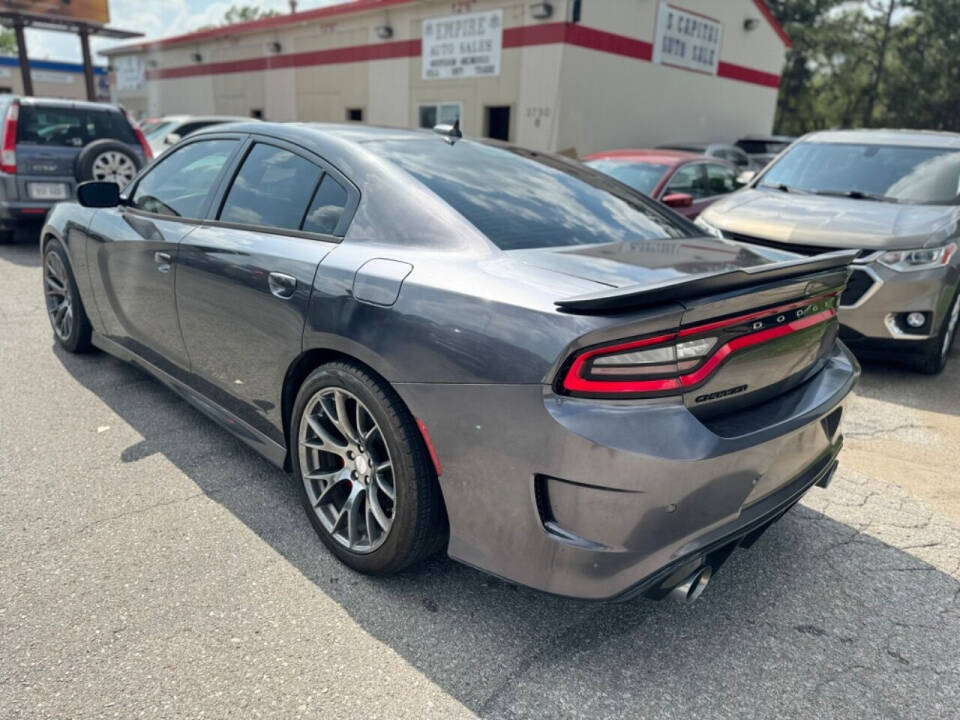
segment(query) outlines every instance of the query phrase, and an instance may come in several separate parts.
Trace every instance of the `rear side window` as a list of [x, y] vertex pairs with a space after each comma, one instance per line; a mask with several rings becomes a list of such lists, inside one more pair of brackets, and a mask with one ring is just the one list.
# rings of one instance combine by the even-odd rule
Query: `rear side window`
[[323, 234], [334, 234], [348, 199], [347, 191], [327, 173], [319, 185], [309, 208], [302, 227], [304, 231]]
[[318, 166], [291, 152], [271, 145], [256, 144], [247, 156], [230, 189], [218, 218], [223, 221], [293, 230], [300, 229], [322, 172]]
[[632, 240], [645, 240], [692, 236], [692, 228], [674, 220], [640, 195], [602, 173], [582, 165], [546, 154], [464, 140], [451, 146], [438, 138], [430, 137], [424, 139], [373, 141], [369, 147], [406, 170], [461, 214], [502, 250], [581, 245]]
[[173, 150], [167, 155], [140, 180], [132, 198], [132, 203], [135, 207], [148, 212], [186, 218], [199, 218], [216, 181], [221, 171], [237, 145], [237, 140], [222, 139], [196, 142]]
[[137, 140], [128, 122], [120, 113], [112, 110], [60, 107], [47, 107], [28, 104], [24, 104], [20, 107], [17, 134], [17, 143], [52, 146], [82, 147], [95, 140], [107, 138], [130, 144], [137, 145]]

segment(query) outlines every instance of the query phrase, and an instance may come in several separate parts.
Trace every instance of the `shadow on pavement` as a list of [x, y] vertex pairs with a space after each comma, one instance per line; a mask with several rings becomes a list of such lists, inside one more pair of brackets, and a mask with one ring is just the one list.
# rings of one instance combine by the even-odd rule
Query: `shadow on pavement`
[[945, 707], [955, 708], [960, 686], [960, 587], [952, 577], [904, 552], [802, 506], [795, 508], [751, 549], [736, 552], [698, 603], [688, 607], [640, 600], [619, 606], [561, 600], [507, 584], [440, 557], [394, 577], [373, 579], [350, 572], [328, 554], [306, 520], [290, 477], [267, 463], [141, 371], [102, 354], [75, 356], [53, 349], [73, 377], [102, 400], [144, 438], [121, 453], [123, 462], [133, 462], [161, 452], [204, 492], [229, 511], [348, 612], [357, 623], [475, 713], [490, 718], [669, 716], [911, 717], [922, 708], [937, 707], [948, 693]]
[[934, 376], [926, 375], [900, 366], [883, 364], [875, 360], [862, 361], [863, 372], [856, 393], [861, 396], [893, 403], [916, 409], [945, 414], [960, 415], [960, 337], [954, 341], [947, 366], [941, 374]]

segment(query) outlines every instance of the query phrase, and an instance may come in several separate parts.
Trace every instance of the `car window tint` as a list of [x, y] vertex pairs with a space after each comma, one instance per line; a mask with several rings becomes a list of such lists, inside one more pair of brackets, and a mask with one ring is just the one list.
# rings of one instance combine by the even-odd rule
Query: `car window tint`
[[347, 191], [335, 180], [329, 174], [325, 174], [314, 196], [303, 222], [302, 228], [304, 231], [324, 234], [333, 234], [337, 226], [348, 198]]
[[51, 146], [81, 147], [98, 139], [108, 138], [131, 144], [136, 143], [135, 137], [125, 118], [118, 112], [111, 110], [104, 110], [24, 104], [20, 106], [17, 130], [17, 143]]
[[237, 145], [237, 140], [222, 139], [193, 143], [174, 150], [146, 174], [138, 184], [132, 199], [133, 206], [146, 211], [179, 217], [198, 218], [220, 172]]
[[277, 147], [264, 144], [256, 144], [247, 156], [231, 187], [223, 206], [219, 219], [223, 221], [294, 230], [300, 229], [309, 202], [322, 172], [319, 167], [299, 156]]
[[724, 165], [720, 165], [711, 163], [706, 165], [707, 181], [710, 195], [716, 195], [730, 193], [737, 189], [736, 178], [738, 173], [733, 169]]
[[682, 193], [690, 195], [695, 199], [707, 197], [711, 194], [708, 189], [701, 162], [683, 166], [676, 171], [669, 181], [664, 194]]
[[642, 240], [691, 236], [691, 230], [632, 190], [587, 166], [552, 155], [511, 147], [464, 140], [451, 145], [438, 138], [426, 137], [422, 139], [370, 141], [368, 147], [405, 170], [456, 210], [500, 248], [506, 250], [580, 245], [631, 240]]
[[587, 162], [588, 165], [630, 186], [636, 190], [649, 196], [669, 169], [669, 165], [650, 163], [641, 163], [610, 159], [599, 159]]

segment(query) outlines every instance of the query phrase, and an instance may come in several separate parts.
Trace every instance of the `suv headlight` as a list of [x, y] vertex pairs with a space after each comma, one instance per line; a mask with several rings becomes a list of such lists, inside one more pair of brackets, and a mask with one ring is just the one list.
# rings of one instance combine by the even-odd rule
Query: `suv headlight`
[[880, 263], [896, 271], [904, 272], [929, 269], [939, 267], [947, 264], [957, 248], [956, 243], [951, 243], [941, 247], [887, 252], [878, 259]]
[[707, 234], [720, 238], [724, 237], [722, 232], [720, 229], [706, 221], [701, 214], [694, 222], [697, 226]]

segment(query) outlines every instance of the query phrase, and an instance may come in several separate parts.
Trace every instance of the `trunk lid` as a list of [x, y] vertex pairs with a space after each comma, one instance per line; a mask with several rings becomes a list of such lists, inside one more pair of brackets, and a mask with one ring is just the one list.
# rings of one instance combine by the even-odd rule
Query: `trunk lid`
[[[605, 284], [608, 289], [555, 302], [561, 311], [579, 314], [631, 317], [633, 310], [674, 302], [684, 308], [677, 328], [663, 328], [656, 346], [704, 342], [709, 349], [694, 359], [682, 360], [677, 349], [676, 375], [671, 387], [653, 389], [682, 396], [684, 404], [700, 417], [710, 417], [760, 403], [790, 390], [818, 372], [836, 344], [838, 296], [845, 287], [856, 251], [838, 252], [807, 258], [766, 248], [756, 248], [714, 238], [655, 243], [629, 243], [561, 251], [525, 251], [525, 262]], [[592, 367], [574, 363], [577, 373], [590, 383], [601, 374], [610, 379], [617, 372], [626, 384], [631, 372], [609, 368], [622, 362], [609, 358], [599, 362], [593, 351]], [[567, 384], [572, 391], [593, 387], [602, 395], [615, 391], [615, 384]], [[647, 384], [632, 385], [642, 394]]]

